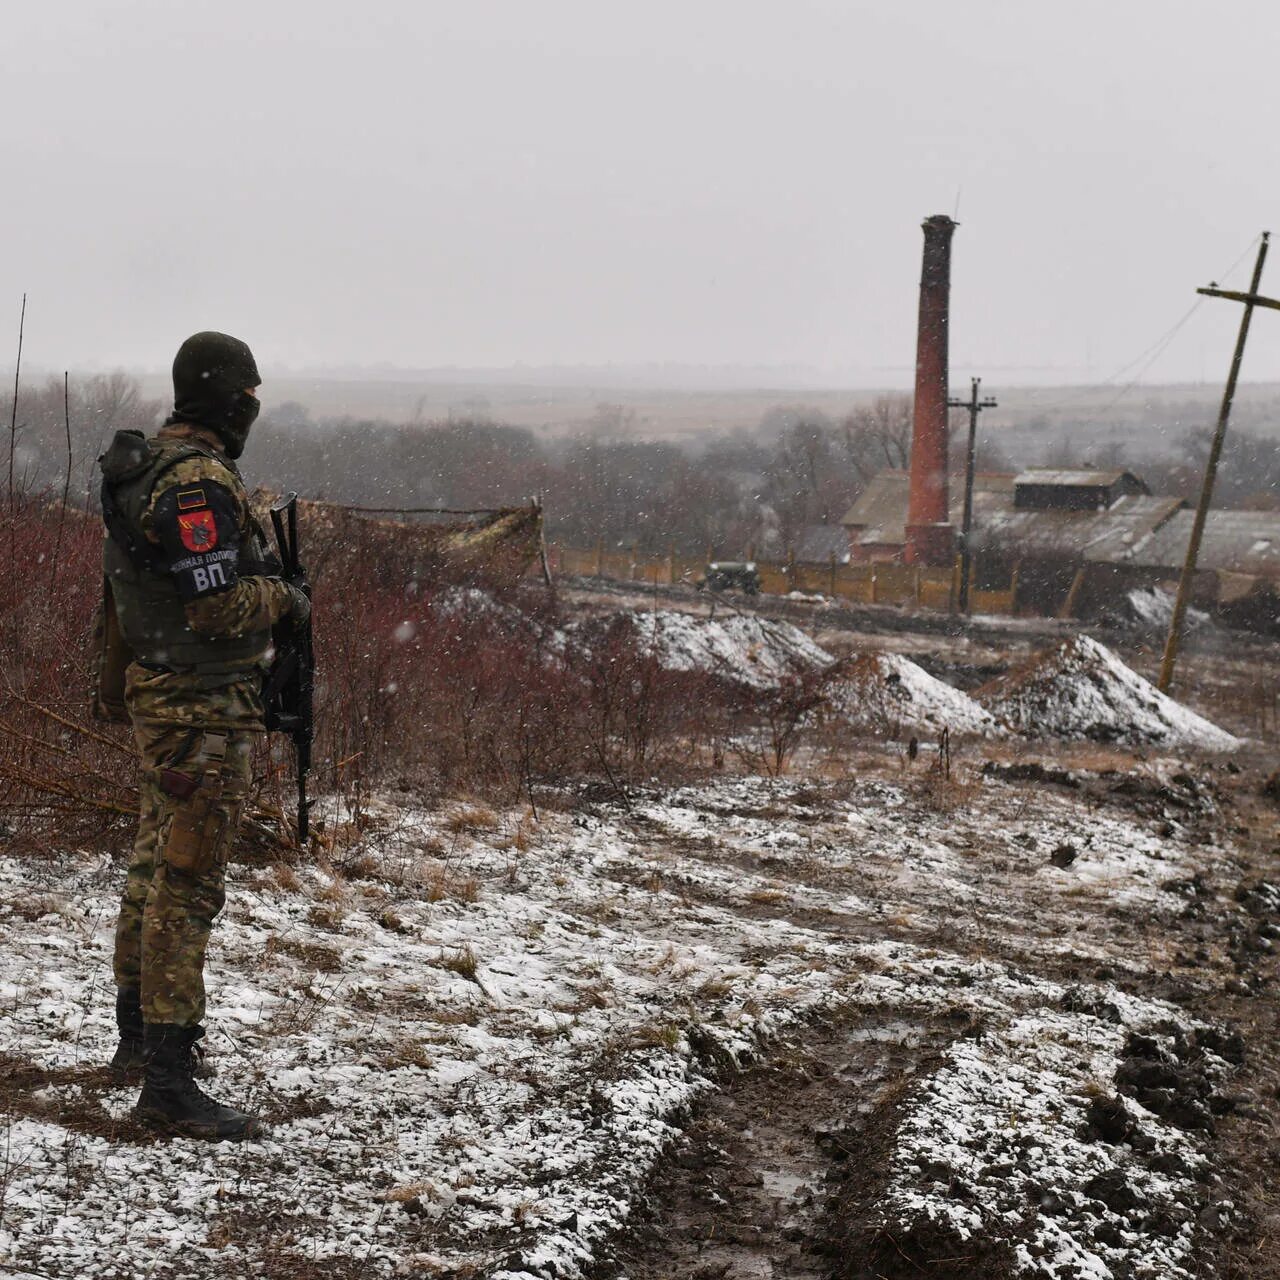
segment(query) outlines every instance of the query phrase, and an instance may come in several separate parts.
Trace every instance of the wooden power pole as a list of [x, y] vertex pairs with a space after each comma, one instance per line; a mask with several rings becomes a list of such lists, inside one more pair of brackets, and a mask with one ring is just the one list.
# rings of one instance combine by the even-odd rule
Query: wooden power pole
[[1244, 307], [1236, 343], [1202, 484], [1164, 651], [1158, 684], [1160, 690], [1167, 691], [1172, 683], [1177, 655], [1218, 467], [1254, 308], [1258, 306], [1280, 310], [1280, 301], [1260, 296], [1258, 292], [1269, 243], [1269, 232], [1263, 231], [1248, 293], [1223, 290], [1213, 286], [1196, 290], [1202, 295], [1225, 298], [1242, 303]]
[[985, 408], [998, 407], [995, 398], [980, 399], [981, 378], [971, 378], [971, 396], [969, 400], [947, 399], [948, 408], [963, 408], [968, 411], [969, 421], [966, 456], [964, 497], [961, 536], [961, 572], [958, 604], [961, 612], [968, 614], [970, 605], [970, 586], [972, 562], [972, 517], [976, 444], [976, 427], [979, 413]]

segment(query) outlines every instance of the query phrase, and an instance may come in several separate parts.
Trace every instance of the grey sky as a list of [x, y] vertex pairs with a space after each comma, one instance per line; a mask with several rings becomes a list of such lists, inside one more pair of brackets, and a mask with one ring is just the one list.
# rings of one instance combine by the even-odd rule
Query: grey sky
[[[7, 179], [0, 209], [0, 335], [27, 290], [29, 359], [48, 368], [164, 364], [187, 331], [217, 326], [246, 336], [265, 365], [483, 365], [665, 361], [818, 366], [838, 382], [905, 383], [912, 358], [921, 218], [961, 206], [955, 243], [953, 369], [999, 382], [1101, 379], [1141, 353], [1191, 306], [1194, 287], [1222, 272], [1277, 215], [1280, 175], [1271, 155], [1280, 11], [1271, 0], [1078, 0], [1070, 5], [987, 0], [785, 0], [432, 2], [56, 0], [7, 8], [0, 62], [0, 164]], [[1221, 378], [1238, 316], [1231, 303], [1204, 304], [1146, 376], [1163, 381]], [[1260, 313], [1245, 376], [1280, 378], [1280, 313]], [[1269, 284], [1280, 295], [1280, 247]]]

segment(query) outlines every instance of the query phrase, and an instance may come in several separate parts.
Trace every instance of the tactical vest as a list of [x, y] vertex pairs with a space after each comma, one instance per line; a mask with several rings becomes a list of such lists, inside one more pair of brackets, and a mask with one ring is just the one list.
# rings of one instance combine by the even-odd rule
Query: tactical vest
[[[138, 661], [209, 676], [249, 670], [262, 663], [271, 640], [269, 629], [229, 638], [200, 635], [188, 625], [182, 600], [161, 557], [160, 548], [146, 538], [141, 521], [162, 474], [189, 457], [207, 457], [229, 471], [227, 464], [210, 450], [186, 440], [148, 440], [138, 431], [118, 431], [100, 462], [103, 475], [102, 502], [107, 534], [104, 544], [104, 571], [112, 592], [122, 636]], [[241, 578], [270, 571], [271, 567], [261, 535], [255, 525], [242, 540], [236, 565]]]

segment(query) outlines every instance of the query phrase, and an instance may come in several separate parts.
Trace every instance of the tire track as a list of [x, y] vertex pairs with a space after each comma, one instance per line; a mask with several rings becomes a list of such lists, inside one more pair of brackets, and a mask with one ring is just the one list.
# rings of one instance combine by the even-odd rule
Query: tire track
[[896, 1105], [919, 1074], [930, 1069], [959, 1028], [850, 1009], [804, 1026], [800, 1035], [730, 1081], [706, 1103], [650, 1181], [631, 1230], [593, 1272], [593, 1280], [771, 1280], [819, 1280], [846, 1266], [833, 1213], [847, 1199], [846, 1186], [877, 1177], [864, 1158], [885, 1146], [872, 1137], [888, 1126]]

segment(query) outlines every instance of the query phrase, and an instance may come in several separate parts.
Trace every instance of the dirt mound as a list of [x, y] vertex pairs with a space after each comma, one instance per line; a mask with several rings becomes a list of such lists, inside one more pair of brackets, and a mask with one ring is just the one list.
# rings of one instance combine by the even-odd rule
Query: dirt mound
[[[627, 610], [611, 617], [632, 627], [637, 643], [668, 670], [705, 672], [750, 688], [765, 690], [776, 688], [783, 679], [829, 666], [836, 660], [796, 626], [751, 615], [731, 615], [714, 620], [673, 610]], [[579, 639], [588, 633], [583, 623], [570, 625], [569, 636]], [[599, 628], [601, 619], [590, 619], [591, 627]]]
[[854, 658], [833, 691], [832, 702], [838, 714], [859, 726], [896, 736], [901, 730], [938, 734], [945, 728], [956, 734], [998, 735], [1003, 731], [995, 716], [968, 695], [939, 680], [903, 655], [873, 651]]
[[1196, 746], [1214, 750], [1231, 750], [1241, 745], [1239, 740], [1156, 689], [1154, 685], [1130, 669], [1108, 648], [1087, 636], [1078, 636], [1033, 659], [1029, 664], [978, 690], [978, 699], [989, 712], [1015, 729], [1036, 737], [1072, 738], [1137, 745]]
[[[1135, 638], [1157, 642], [1167, 635], [1174, 607], [1174, 594], [1161, 586], [1133, 588], [1119, 596], [1099, 612], [1096, 620], [1100, 626], [1125, 633]], [[1210, 631], [1214, 626], [1209, 613], [1190, 606], [1186, 612], [1183, 625], [1185, 634]]]
[[[1130, 590], [1124, 600], [1132, 620], [1162, 635], [1167, 633], [1174, 609], [1174, 594], [1155, 586]], [[1184, 633], [1204, 628], [1210, 621], [1208, 612], [1188, 606], [1183, 623]]]

